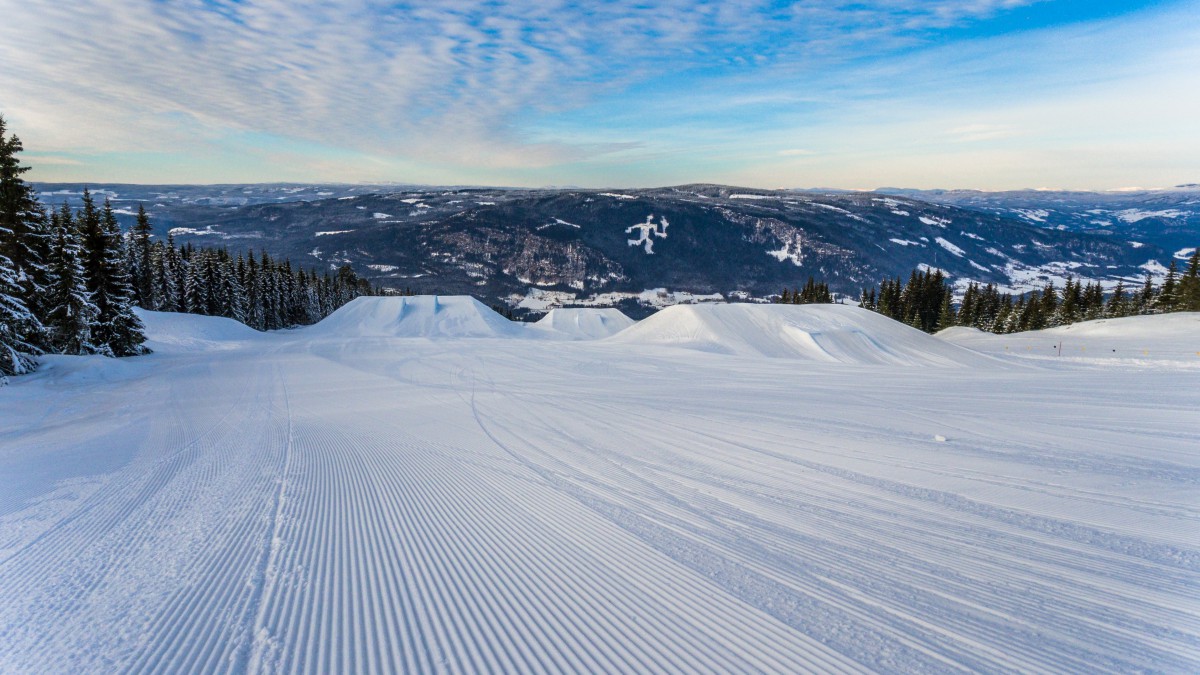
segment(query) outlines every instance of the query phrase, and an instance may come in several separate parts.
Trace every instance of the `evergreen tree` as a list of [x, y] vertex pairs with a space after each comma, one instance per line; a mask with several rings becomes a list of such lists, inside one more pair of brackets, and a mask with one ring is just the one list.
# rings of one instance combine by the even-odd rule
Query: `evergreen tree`
[[30, 169], [20, 165], [18, 154], [23, 151], [23, 145], [16, 135], [6, 136], [6, 121], [0, 115], [0, 255], [7, 259], [7, 271], [10, 297], [14, 302], [18, 300], [24, 309], [18, 313], [14, 308], [8, 320], [16, 322], [7, 328], [12, 334], [21, 336], [21, 341], [36, 352], [45, 346], [45, 334], [41, 319], [45, 317], [45, 290], [50, 281], [45, 265], [50, 243], [46, 213], [36, 198], [35, 190], [21, 176]]
[[69, 210], [64, 206], [62, 212], [53, 218], [54, 232], [54, 243], [49, 262], [53, 280], [49, 293], [49, 303], [52, 308], [47, 318], [47, 326], [53, 349], [61, 354], [92, 354], [95, 350], [92, 340], [92, 328], [99, 313], [87, 290], [80, 258], [80, 252]]
[[1042, 324], [1039, 328], [1058, 325], [1056, 321], [1058, 305], [1058, 294], [1051, 279], [1043, 290], [1040, 299], [1040, 313], [1042, 320]]
[[1109, 299], [1104, 313], [1106, 317], [1115, 318], [1126, 316], [1128, 313], [1127, 301], [1122, 280], [1119, 280]]
[[[30, 343], [23, 328], [37, 324], [36, 319], [22, 300], [18, 276], [15, 266], [8, 257], [0, 254], [0, 384], [5, 376], [21, 374], [31, 371], [37, 364], [31, 355], [37, 351], [36, 347]], [[0, 236], [8, 235], [7, 229], [0, 225]]]
[[953, 299], [953, 293], [948, 286], [944, 291], [942, 304], [940, 308], [936, 329], [937, 331], [944, 330], [953, 326], [957, 323], [957, 317], [952, 303]]
[[1169, 265], [1168, 272], [1165, 278], [1161, 289], [1153, 304], [1154, 310], [1163, 313], [1175, 311], [1179, 300], [1177, 293], [1177, 265], [1173, 258]]
[[1154, 300], [1156, 297], [1151, 274], [1147, 272], [1145, 278], [1144, 284], [1135, 302], [1137, 314], [1142, 315], [1151, 313]]
[[152, 257], [151, 235], [152, 227], [143, 205], [139, 204], [135, 224], [130, 232], [128, 246], [128, 270], [132, 278], [133, 299], [138, 306], [147, 309], [158, 309], [158, 304], [155, 300], [155, 273]]
[[1198, 246], [1190, 257], [1187, 272], [1181, 277], [1178, 287], [1178, 310], [1183, 311], [1195, 312], [1200, 311], [1200, 246]]
[[130, 280], [124, 266], [125, 257], [122, 244], [123, 240], [119, 225], [112, 211], [110, 202], [106, 200], [100, 219], [100, 235], [97, 242], [99, 265], [96, 279], [91, 280], [94, 287], [93, 296], [98, 312], [92, 335], [98, 352], [119, 357], [146, 353], [144, 327], [132, 310]]

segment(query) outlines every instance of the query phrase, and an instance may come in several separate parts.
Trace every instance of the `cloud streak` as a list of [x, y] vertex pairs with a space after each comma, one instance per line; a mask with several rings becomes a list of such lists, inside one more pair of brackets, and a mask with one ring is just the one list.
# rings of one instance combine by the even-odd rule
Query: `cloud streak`
[[[755, 0], [574, 3], [561, 0], [453, 0], [435, 3], [341, 0], [304, 6], [282, 0], [86, 0], [70, 3], [1, 1], [7, 19], [0, 27], [0, 106], [33, 148], [111, 159], [118, 152], [135, 164], [137, 153], [175, 154], [198, 165], [227, 162], [266, 163], [273, 157], [310, 158], [313, 179], [349, 166], [366, 178], [419, 180], [460, 176], [466, 181], [513, 175], [556, 183], [587, 176], [587, 167], [628, 160], [629, 155], [671, 157], [660, 145], [666, 136], [756, 131], [754, 118], [785, 121], [798, 110], [821, 110], [823, 101], [894, 97], [893, 85], [882, 80], [888, 69], [908, 67], [943, 34], [1036, 2], [1032, 0], [937, 0], [921, 3], [880, 0], [846, 3], [806, 0], [785, 4]], [[960, 120], [947, 126], [962, 141], [995, 140], [1007, 133], [990, 121]], [[807, 154], [776, 149], [768, 153], [798, 159]], [[663, 119], [675, 119], [683, 128], [663, 129]], [[813, 148], [807, 139], [781, 146]]]

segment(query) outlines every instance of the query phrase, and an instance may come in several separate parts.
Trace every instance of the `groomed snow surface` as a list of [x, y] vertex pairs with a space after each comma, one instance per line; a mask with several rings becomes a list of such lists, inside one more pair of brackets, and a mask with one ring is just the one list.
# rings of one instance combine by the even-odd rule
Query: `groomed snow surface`
[[[852, 307], [713, 305], [671, 308], [635, 325], [617, 313], [569, 309], [530, 327], [510, 324], [470, 298], [363, 298], [311, 328], [261, 335], [224, 319], [144, 313], [155, 354], [131, 359], [48, 357], [43, 369], [0, 390], [0, 673], [200, 672], [1142, 672], [1200, 673], [1200, 385], [1200, 314], [1124, 319], [1011, 337], [956, 331], [934, 338]], [[1065, 336], [1063, 357], [1033, 350]], [[1106, 349], [1139, 350], [1130, 358], [1092, 356]]]

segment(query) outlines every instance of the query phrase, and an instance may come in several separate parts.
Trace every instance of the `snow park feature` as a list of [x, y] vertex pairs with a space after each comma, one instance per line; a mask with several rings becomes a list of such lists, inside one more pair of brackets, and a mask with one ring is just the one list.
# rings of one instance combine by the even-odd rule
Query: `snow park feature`
[[532, 330], [567, 339], [598, 339], [612, 336], [633, 325], [634, 321], [615, 308], [557, 308], [551, 310], [542, 318], [530, 326]]
[[[1136, 317], [1025, 335], [926, 335], [865, 310], [845, 306], [707, 305], [673, 307], [609, 336], [623, 321], [613, 313], [569, 310], [527, 328], [466, 297], [358, 298], [312, 327], [261, 333], [216, 317], [140, 312], [153, 354], [129, 359], [57, 355], [0, 390], [0, 673], [217, 672], [378, 673], [401, 672], [1200, 672], [1200, 440], [1197, 371], [1180, 365], [1199, 349], [1196, 314]], [[1066, 358], [1075, 339], [1094, 349], [1145, 349], [1133, 359]], [[1015, 349], [1066, 336], [1063, 358]]]
[[925, 367], [986, 365], [987, 358], [976, 353], [941, 341], [920, 331], [859, 307], [831, 304], [791, 305], [708, 304], [704, 305], [679, 305], [667, 308], [614, 337], [614, 341], [635, 345], [662, 345], [728, 354], [788, 358], [848, 364], [884, 364]]
[[358, 336], [447, 338], [512, 336], [520, 331], [521, 326], [508, 320], [470, 296], [413, 296], [388, 298], [370, 297], [357, 298], [314, 326], [311, 333], [318, 336], [347, 337]]

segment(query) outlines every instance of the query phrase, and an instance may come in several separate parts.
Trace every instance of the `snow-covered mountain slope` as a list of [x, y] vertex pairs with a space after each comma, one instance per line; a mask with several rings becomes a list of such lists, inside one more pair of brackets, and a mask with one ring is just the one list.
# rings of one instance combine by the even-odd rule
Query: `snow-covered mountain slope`
[[1102, 191], [1025, 190], [990, 192], [971, 190], [883, 190], [889, 194], [901, 195], [929, 202], [969, 209], [1015, 219], [1044, 228], [1094, 233], [1116, 240], [1154, 246], [1185, 260], [1189, 251], [1200, 243], [1200, 185], [1188, 184], [1169, 188]]
[[1097, 363], [1131, 362], [1170, 368], [1185, 368], [1200, 369], [1200, 313], [1173, 313], [1171, 314], [1095, 320], [1042, 330], [1005, 335], [997, 335], [970, 328], [955, 327], [941, 332], [936, 336], [948, 342], [993, 355]]
[[[1118, 277], [1139, 284], [1148, 270], [1161, 274], [1176, 248], [1164, 250], [1151, 241], [1054, 230], [1010, 212], [943, 204], [880, 193], [802, 192], [698, 184], [615, 192], [573, 189], [419, 188], [390, 187], [364, 194], [362, 187], [286, 186], [213, 186], [210, 202], [203, 202], [203, 188], [180, 191], [170, 186], [92, 186], [114, 195], [117, 212], [127, 227], [138, 204], [145, 203], [159, 237], [171, 232], [181, 244], [263, 250], [302, 266], [328, 271], [347, 264], [375, 284], [422, 293], [469, 294], [525, 312], [531, 298], [552, 298], [559, 307], [615, 302], [637, 319], [647, 315], [645, 291], [664, 288], [663, 298], [718, 295], [722, 299], [764, 298], [803, 285], [811, 275], [851, 298], [886, 278], [907, 277], [914, 268], [941, 268], [961, 291], [971, 279], [1021, 293], [1071, 275], [1115, 284]], [[77, 198], [79, 185], [39, 185], [44, 199]], [[180, 193], [181, 199], [157, 198]]]
[[[1200, 672], [1200, 511], [1195, 498], [1200, 469], [1197, 373], [1131, 363], [1014, 368], [986, 358], [973, 367], [899, 367], [729, 355], [612, 340], [554, 340], [394, 337], [395, 314], [375, 301], [339, 333], [325, 326], [248, 337], [213, 318], [144, 315], [158, 353], [131, 359], [56, 357], [46, 369], [0, 389], [0, 671], [19, 673], [200, 672]], [[851, 314], [812, 315], [823, 324], [860, 319]]]
[[359, 297], [340, 308], [310, 329], [309, 335], [338, 338], [371, 337], [417, 337], [434, 338], [495, 337], [512, 336], [520, 333], [522, 326], [508, 320], [470, 296], [415, 296], [411, 297]]
[[557, 308], [549, 311], [543, 318], [528, 327], [534, 332], [567, 339], [584, 340], [599, 339], [611, 336], [635, 324], [635, 322], [617, 309], [609, 308]]
[[790, 358], [848, 364], [886, 364], [908, 366], [982, 366], [987, 359], [974, 352], [946, 344], [920, 331], [891, 320], [877, 313], [847, 305], [796, 305], [707, 304], [674, 306], [663, 310], [614, 337], [612, 341], [630, 345], [666, 345], [726, 354]]

